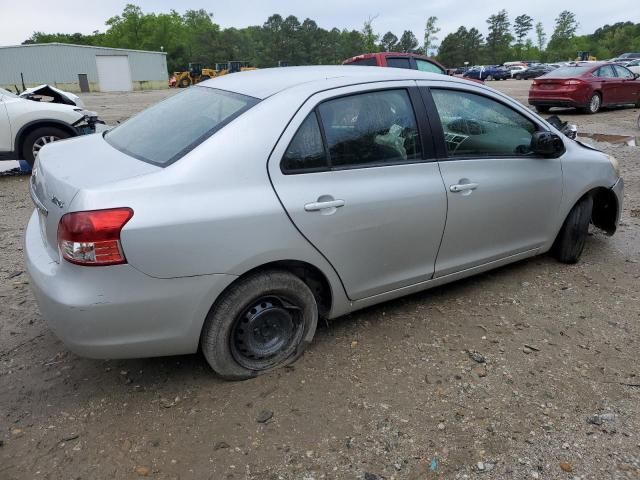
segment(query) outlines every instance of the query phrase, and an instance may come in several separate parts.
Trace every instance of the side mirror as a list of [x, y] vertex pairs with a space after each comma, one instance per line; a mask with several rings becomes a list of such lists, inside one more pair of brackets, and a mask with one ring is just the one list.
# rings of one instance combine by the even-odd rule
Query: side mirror
[[550, 132], [544, 131], [542, 132], [535, 132], [532, 137], [530, 146], [533, 153], [547, 157], [552, 157], [557, 156], [564, 152], [565, 147], [561, 138], [557, 134]]

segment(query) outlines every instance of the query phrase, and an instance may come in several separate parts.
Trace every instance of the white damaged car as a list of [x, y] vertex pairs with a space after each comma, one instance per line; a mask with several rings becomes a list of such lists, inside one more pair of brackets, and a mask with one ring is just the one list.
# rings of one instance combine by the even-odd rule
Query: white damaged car
[[96, 113], [85, 110], [79, 97], [46, 85], [24, 91], [20, 97], [0, 87], [0, 160], [9, 160], [24, 159], [32, 166], [39, 150], [48, 143], [67, 138], [96, 132], [100, 130], [103, 124], [98, 118]]

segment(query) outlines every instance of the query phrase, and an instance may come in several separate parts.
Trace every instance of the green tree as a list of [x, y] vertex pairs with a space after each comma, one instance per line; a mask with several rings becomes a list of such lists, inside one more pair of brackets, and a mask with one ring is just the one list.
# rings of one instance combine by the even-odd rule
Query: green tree
[[561, 12], [555, 21], [555, 27], [547, 48], [547, 58], [554, 59], [568, 60], [576, 57], [577, 51], [574, 39], [578, 26], [575, 14], [566, 10]]
[[472, 65], [479, 63], [483, 46], [483, 35], [475, 28], [468, 29], [462, 25], [457, 31], [446, 36], [441, 43], [437, 57], [445, 66], [452, 67], [463, 66], [465, 61]]
[[546, 42], [546, 38], [547, 38], [542, 22], [538, 22], [535, 26], [536, 37], [537, 45], [538, 49], [542, 52], [544, 50]]
[[524, 41], [528, 34], [533, 28], [533, 18], [526, 14], [518, 15], [514, 20], [514, 29], [516, 41], [516, 50], [520, 56], [524, 43]]
[[378, 16], [374, 16], [368, 18], [364, 23], [362, 31], [364, 47], [367, 53], [373, 53], [378, 51], [377, 43], [380, 35], [375, 34], [372, 24], [377, 17]]
[[436, 48], [436, 43], [438, 39], [435, 35], [440, 32], [440, 28], [436, 26], [438, 19], [436, 16], [430, 16], [427, 20], [425, 27], [424, 35], [424, 39], [423, 50], [425, 55], [429, 55], [432, 50]]
[[417, 39], [414, 33], [409, 30], [405, 30], [402, 35], [397, 45], [399, 50], [406, 53], [415, 51], [419, 44]]
[[381, 46], [382, 50], [387, 52], [394, 51], [397, 47], [398, 41], [398, 37], [390, 31], [385, 33], [381, 40]]
[[513, 37], [510, 32], [511, 25], [509, 20], [507, 11], [503, 9], [496, 14], [491, 15], [487, 20], [487, 24], [489, 25], [487, 38], [486, 40], [487, 56], [490, 62], [495, 64], [499, 64], [509, 59], [510, 55], [510, 47]]

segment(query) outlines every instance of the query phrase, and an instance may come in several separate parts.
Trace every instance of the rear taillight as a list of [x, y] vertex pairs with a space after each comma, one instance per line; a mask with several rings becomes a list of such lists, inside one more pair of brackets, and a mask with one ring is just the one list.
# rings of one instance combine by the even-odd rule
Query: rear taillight
[[64, 259], [75, 264], [91, 266], [101, 266], [127, 263], [120, 244], [120, 234], [123, 227], [133, 217], [133, 210], [129, 208], [112, 209], [67, 213], [61, 218], [58, 228], [58, 246]]
[[541, 83], [539, 82], [538, 81], [534, 79], [532, 83], [532, 85], [538, 85]]
[[566, 85], [580, 85], [584, 83], [583, 81], [579, 80], [568, 80], [563, 83]]

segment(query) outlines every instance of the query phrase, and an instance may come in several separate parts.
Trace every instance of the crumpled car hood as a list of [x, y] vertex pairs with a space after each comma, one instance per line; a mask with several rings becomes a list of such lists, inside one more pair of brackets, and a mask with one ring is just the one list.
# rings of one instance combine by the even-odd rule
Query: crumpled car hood
[[57, 103], [77, 106], [84, 109], [84, 104], [78, 96], [68, 92], [58, 89], [47, 84], [44, 84], [39, 86], [26, 89], [19, 95], [20, 97], [37, 101], [36, 97], [44, 96], [53, 98], [52, 103]]

